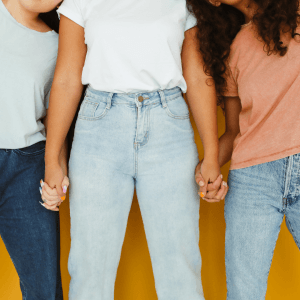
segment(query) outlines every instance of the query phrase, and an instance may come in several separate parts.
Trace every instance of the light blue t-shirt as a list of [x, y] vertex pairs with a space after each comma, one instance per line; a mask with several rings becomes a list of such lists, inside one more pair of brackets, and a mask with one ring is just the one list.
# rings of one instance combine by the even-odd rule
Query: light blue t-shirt
[[1, 0], [0, 1], [0, 149], [14, 149], [26, 147], [38, 142], [46, 139], [44, 126], [41, 121], [46, 113], [46, 103], [49, 96], [51, 86], [56, 62], [58, 46], [58, 35], [53, 31], [43, 33], [29, 29], [16, 21], [10, 14]]

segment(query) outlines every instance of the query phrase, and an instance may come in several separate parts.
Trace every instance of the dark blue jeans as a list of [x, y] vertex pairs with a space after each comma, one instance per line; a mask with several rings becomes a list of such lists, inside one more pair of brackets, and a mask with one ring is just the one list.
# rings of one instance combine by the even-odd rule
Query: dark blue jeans
[[49, 211], [40, 205], [41, 197], [39, 191], [39, 182], [44, 176], [44, 160], [45, 142], [40, 142], [29, 147], [15, 150], [0, 149], [0, 234], [15, 266], [20, 279], [20, 284], [24, 300], [58, 300], [63, 299], [61, 283], [60, 268], [60, 253], [59, 216], [57, 212]]

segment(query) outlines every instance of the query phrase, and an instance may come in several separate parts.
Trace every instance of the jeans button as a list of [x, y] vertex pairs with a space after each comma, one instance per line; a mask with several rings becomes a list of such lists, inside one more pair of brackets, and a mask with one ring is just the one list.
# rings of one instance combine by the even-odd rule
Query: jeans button
[[138, 99], [139, 102], [143, 102], [144, 99], [143, 96], [139, 96]]

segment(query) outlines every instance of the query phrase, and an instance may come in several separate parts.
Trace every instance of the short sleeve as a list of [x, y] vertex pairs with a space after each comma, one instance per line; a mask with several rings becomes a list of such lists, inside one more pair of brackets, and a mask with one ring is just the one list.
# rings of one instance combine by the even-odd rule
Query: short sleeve
[[186, 20], [185, 31], [186, 31], [192, 28], [197, 25], [197, 20], [195, 16], [190, 12], [188, 8], [187, 9], [187, 16]]
[[83, 27], [84, 27], [84, 20], [82, 14], [82, 10], [81, 12], [79, 1], [81, 0], [64, 0], [58, 10], [58, 13], [63, 15], [79, 25]]

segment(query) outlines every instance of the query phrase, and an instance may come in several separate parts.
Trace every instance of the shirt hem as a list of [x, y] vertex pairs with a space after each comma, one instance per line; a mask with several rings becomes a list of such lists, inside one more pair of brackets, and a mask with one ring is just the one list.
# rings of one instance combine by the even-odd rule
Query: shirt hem
[[245, 162], [236, 163], [232, 162], [230, 166], [230, 170], [232, 170], [241, 169], [257, 165], [274, 161], [282, 159], [287, 157], [293, 155], [300, 153], [300, 146], [298, 146], [291, 149], [286, 150], [279, 153], [272, 154], [266, 157], [262, 157], [254, 159], [249, 160]]

